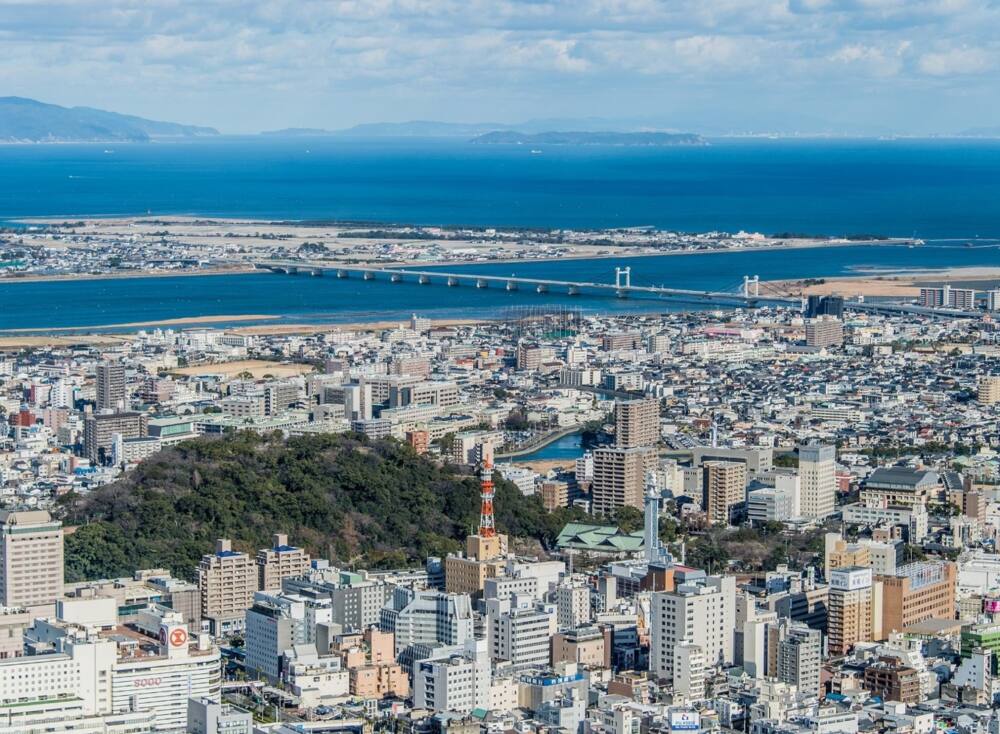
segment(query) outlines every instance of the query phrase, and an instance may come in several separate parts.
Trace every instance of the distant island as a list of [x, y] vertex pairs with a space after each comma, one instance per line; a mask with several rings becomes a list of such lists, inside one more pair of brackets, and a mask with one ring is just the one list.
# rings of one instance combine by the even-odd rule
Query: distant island
[[148, 142], [155, 139], [200, 137], [219, 135], [218, 131], [213, 128], [150, 120], [139, 117], [86, 107], [69, 108], [20, 97], [0, 97], [0, 142], [60, 143], [73, 142]]
[[699, 135], [690, 133], [638, 132], [546, 132], [531, 134], [514, 131], [493, 131], [474, 138], [470, 141], [475, 144], [560, 145], [602, 145], [625, 146], [657, 146], [708, 145], [707, 141]]

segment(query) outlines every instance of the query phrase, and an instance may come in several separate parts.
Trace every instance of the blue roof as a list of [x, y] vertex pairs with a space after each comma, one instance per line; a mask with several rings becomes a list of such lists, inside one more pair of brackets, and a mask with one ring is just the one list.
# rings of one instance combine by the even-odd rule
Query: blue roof
[[280, 553], [294, 551], [300, 550], [298, 548], [293, 546], [287, 545], [282, 545], [274, 548], [273, 550]]
[[229, 550], [227, 551], [218, 551], [215, 555], [220, 558], [225, 558], [239, 556], [244, 554], [234, 551]]

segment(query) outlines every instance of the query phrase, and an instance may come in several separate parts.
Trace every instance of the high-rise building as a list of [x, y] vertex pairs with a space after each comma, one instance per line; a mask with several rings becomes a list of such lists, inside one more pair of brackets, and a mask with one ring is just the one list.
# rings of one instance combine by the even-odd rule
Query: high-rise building
[[734, 576], [707, 576], [701, 571], [677, 571], [675, 575], [675, 587], [674, 591], [654, 592], [651, 597], [650, 644], [650, 670], [657, 678], [671, 679], [674, 673], [675, 647], [682, 643], [691, 643], [700, 647], [704, 655], [705, 666], [711, 668], [733, 661], [736, 586]]
[[449, 594], [436, 591], [418, 591], [405, 587], [396, 587], [381, 611], [379, 626], [382, 631], [394, 633], [397, 656], [411, 645], [424, 644], [435, 646], [446, 645], [462, 645], [474, 636], [474, 617], [469, 596], [465, 594]]
[[1000, 289], [986, 291], [986, 310], [993, 312], [1000, 311]]
[[733, 523], [740, 511], [745, 507], [747, 478], [746, 465], [740, 462], [718, 461], [708, 461], [703, 464], [703, 506], [710, 523], [727, 525]]
[[556, 589], [557, 623], [560, 630], [574, 629], [590, 622], [591, 611], [590, 588], [582, 579], [571, 578], [560, 584]]
[[258, 587], [261, 591], [270, 592], [279, 592], [282, 588], [282, 581], [287, 578], [294, 578], [304, 574], [310, 569], [310, 556], [304, 549], [288, 545], [288, 536], [284, 534], [275, 534], [273, 538], [272, 547], [259, 550], [256, 557], [256, 561], [258, 568]]
[[516, 669], [547, 667], [551, 656], [551, 638], [557, 633], [557, 613], [554, 605], [536, 603], [530, 595], [513, 594], [509, 599], [487, 599], [487, 637], [492, 660], [508, 660]]
[[34, 609], [53, 605], [63, 595], [63, 532], [61, 522], [52, 519], [46, 510], [30, 511], [12, 511], [0, 513], [0, 596], [0, 606]]
[[125, 368], [121, 363], [104, 361], [97, 364], [96, 369], [96, 406], [98, 411], [111, 410], [117, 412], [125, 409], [126, 393]]
[[935, 287], [921, 288], [919, 302], [921, 306], [933, 308], [949, 308], [963, 310], [971, 310], [975, 307], [976, 293], [975, 289], [954, 288], [947, 284], [942, 287]]
[[594, 514], [611, 515], [618, 507], [629, 506], [639, 509], [643, 507], [643, 494], [646, 473], [656, 467], [656, 452], [654, 448], [641, 447], [629, 448], [605, 447], [594, 450], [593, 455], [592, 508]]
[[634, 400], [616, 401], [614, 410], [616, 431], [615, 436], [616, 446], [620, 448], [646, 447], [655, 445], [659, 438], [659, 404], [657, 400], [652, 398], [643, 398]]
[[148, 417], [145, 413], [133, 412], [123, 412], [110, 414], [91, 414], [85, 419], [84, 430], [84, 450], [87, 457], [93, 462], [106, 462], [110, 460], [115, 440], [115, 434], [120, 434], [122, 440], [146, 437], [148, 428]]
[[807, 346], [819, 348], [842, 345], [844, 340], [843, 323], [837, 318], [833, 316], [819, 316], [814, 319], [807, 320], [805, 326]]
[[1000, 375], [991, 375], [981, 377], [977, 386], [977, 396], [978, 402], [984, 405], [995, 405], [1000, 403]]
[[820, 678], [822, 658], [822, 633], [803, 624], [791, 623], [783, 619], [777, 626], [780, 630], [776, 648], [776, 668], [775, 675], [779, 680], [796, 686], [800, 692], [818, 694], [820, 689]]
[[705, 699], [706, 660], [703, 648], [699, 645], [689, 642], [680, 642], [675, 645], [673, 651], [673, 670], [672, 675], [674, 698], [673, 705], [684, 705]]
[[931, 619], [954, 620], [956, 612], [956, 568], [954, 564], [945, 561], [911, 563], [899, 567], [893, 574], [877, 576], [882, 588], [881, 628], [884, 635], [901, 631], [906, 627]]
[[198, 567], [198, 584], [201, 596], [201, 617], [209, 621], [213, 634], [223, 636], [243, 629], [247, 609], [252, 605], [258, 582], [257, 564], [249, 555], [232, 550], [231, 540], [218, 539], [215, 553], [204, 555]]
[[842, 296], [831, 296], [809, 295], [807, 302], [805, 316], [808, 320], [820, 316], [832, 316], [842, 320], [844, 312], [844, 300]]
[[285, 671], [283, 653], [295, 645], [315, 643], [317, 624], [330, 624], [332, 620], [332, 606], [328, 597], [311, 598], [290, 594], [269, 594], [265, 592], [256, 592], [251, 606], [246, 612], [245, 632], [246, 666], [247, 671], [264, 677], [272, 683], [277, 682]]
[[800, 512], [803, 517], [821, 519], [828, 517], [835, 511], [836, 487], [835, 465], [836, 461], [836, 448], [831, 445], [810, 444], [799, 446]]
[[873, 637], [873, 587], [872, 572], [870, 568], [853, 567], [831, 570], [830, 577], [827, 623], [828, 629], [828, 647], [830, 655], [844, 655], [857, 643], [871, 641]]
[[421, 660], [414, 666], [413, 675], [414, 706], [439, 712], [450, 711], [468, 714], [477, 708], [490, 710], [490, 688], [492, 681], [492, 670], [487, 640], [481, 639], [467, 640], [461, 653], [457, 653], [450, 650], [445, 654]]

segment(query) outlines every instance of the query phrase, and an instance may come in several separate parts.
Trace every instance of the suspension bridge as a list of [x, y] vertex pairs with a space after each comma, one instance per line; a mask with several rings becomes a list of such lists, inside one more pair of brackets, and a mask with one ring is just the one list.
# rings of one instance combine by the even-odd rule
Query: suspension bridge
[[[789, 294], [760, 279], [758, 275], [746, 275], [739, 281], [722, 288], [703, 290], [651, 285], [632, 284], [631, 267], [615, 267], [615, 282], [573, 281], [527, 277], [514, 275], [510, 276], [414, 269], [405, 267], [386, 267], [313, 263], [291, 260], [268, 260], [255, 263], [255, 268], [283, 274], [319, 276], [332, 275], [339, 279], [357, 278], [366, 281], [384, 280], [393, 283], [412, 283], [481, 289], [495, 288], [510, 291], [533, 291], [540, 294], [559, 293], [571, 296], [592, 295], [626, 298], [653, 298], [692, 304], [756, 307], [770, 305], [800, 310], [804, 305], [804, 299]], [[845, 308], [859, 312], [890, 314], [911, 314], [951, 318], [974, 318], [978, 314], [950, 309], [931, 308], [902, 303], [870, 302], [845, 300]]]

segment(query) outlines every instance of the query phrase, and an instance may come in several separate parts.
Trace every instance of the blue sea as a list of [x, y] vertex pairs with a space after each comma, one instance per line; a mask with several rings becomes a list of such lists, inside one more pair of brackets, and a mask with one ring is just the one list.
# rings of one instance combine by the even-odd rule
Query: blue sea
[[[458, 140], [228, 139], [147, 144], [0, 146], [0, 220], [44, 216], [106, 216], [149, 213], [305, 220], [330, 219], [400, 223], [576, 228], [647, 226], [683, 231], [738, 230], [844, 235], [860, 233], [924, 238], [923, 247], [865, 246], [762, 252], [463, 266], [464, 271], [611, 282], [615, 265], [632, 265], [633, 283], [728, 289], [748, 274], [767, 279], [830, 276], [879, 271], [1000, 264], [1000, 141], [883, 141], [715, 140], [707, 147], [646, 148], [548, 146], [538, 155], [523, 146], [482, 146]], [[288, 321], [355, 321], [406, 318], [412, 311], [440, 317], [497, 315], [510, 305], [572, 303], [594, 312], [670, 309], [667, 303], [431, 286], [255, 274], [247, 275], [0, 284], [0, 329], [87, 328], [110, 324], [212, 315], [272, 314]]]

